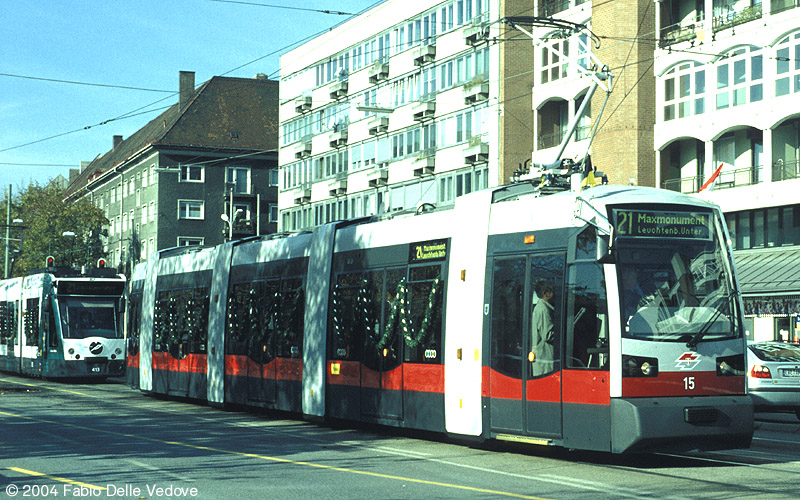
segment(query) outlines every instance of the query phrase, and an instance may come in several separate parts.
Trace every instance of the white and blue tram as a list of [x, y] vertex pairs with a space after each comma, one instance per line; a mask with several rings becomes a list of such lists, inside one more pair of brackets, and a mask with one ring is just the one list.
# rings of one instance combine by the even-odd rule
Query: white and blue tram
[[369, 422], [488, 439], [498, 439], [618, 453], [666, 449], [714, 449], [749, 446], [753, 431], [753, 407], [745, 389], [745, 350], [741, 301], [725, 225], [717, 206], [678, 193], [641, 187], [607, 186], [543, 196], [525, 183], [460, 196], [451, 210], [331, 223], [300, 234], [252, 238], [215, 247], [166, 250], [138, 267], [132, 281], [133, 351], [128, 355], [131, 383], [143, 391], [194, 398], [216, 404], [236, 404], [298, 412], [306, 416]]
[[84, 273], [70, 268], [49, 267], [24, 277], [0, 280], [0, 370], [31, 376], [50, 378], [102, 378], [124, 375], [125, 355], [122, 325], [126, 280], [113, 269], [100, 268], [88, 270]]

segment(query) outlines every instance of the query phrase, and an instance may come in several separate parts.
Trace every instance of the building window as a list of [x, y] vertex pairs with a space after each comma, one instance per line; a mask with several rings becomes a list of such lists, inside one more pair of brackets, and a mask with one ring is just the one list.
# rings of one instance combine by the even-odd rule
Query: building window
[[717, 82], [716, 105], [717, 110], [738, 106], [751, 102], [757, 102], [763, 100], [763, 56], [760, 52], [761, 48], [752, 46], [747, 48], [741, 48], [727, 53], [717, 66]]
[[204, 182], [204, 167], [201, 165], [180, 165], [180, 182]]
[[250, 168], [246, 167], [227, 167], [226, 172], [226, 182], [233, 185], [234, 192], [238, 194], [250, 194]]
[[144, 203], [141, 207], [141, 224], [146, 224], [148, 220], [148, 205]]
[[155, 201], [150, 201], [149, 206], [149, 221], [154, 223], [156, 214], [155, 205]]
[[705, 71], [699, 62], [691, 62], [678, 65], [667, 72], [664, 81], [664, 109], [663, 117], [664, 121], [705, 113]]
[[277, 168], [273, 168], [269, 170], [269, 186], [272, 187], [277, 187], [279, 184], [279, 172]]
[[279, 215], [278, 208], [277, 204], [270, 204], [269, 207], [269, 222], [272, 223], [277, 223], [279, 219]]
[[177, 237], [177, 246], [204, 245], [204, 238], [200, 237]]
[[775, 91], [776, 96], [782, 96], [787, 95], [793, 92], [800, 92], [800, 32], [793, 35], [785, 37], [776, 47], [776, 71], [777, 75]]
[[204, 202], [199, 200], [178, 200], [178, 219], [191, 219], [200, 220], [204, 218]]
[[548, 43], [541, 49], [540, 68], [540, 82], [542, 84], [558, 80], [567, 76], [568, 72], [569, 48], [569, 39], [564, 39]]

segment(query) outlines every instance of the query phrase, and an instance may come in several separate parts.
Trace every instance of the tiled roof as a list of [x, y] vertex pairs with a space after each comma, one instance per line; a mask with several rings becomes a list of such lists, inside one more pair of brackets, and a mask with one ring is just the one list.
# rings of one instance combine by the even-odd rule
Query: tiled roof
[[93, 160], [87, 168], [71, 181], [66, 193], [67, 198], [77, 193], [90, 182], [109, 170], [125, 162], [148, 146], [193, 149], [214, 149], [226, 151], [255, 151], [278, 150], [278, 82], [273, 80], [223, 77], [215, 76], [196, 89], [186, 105], [182, 108], [176, 103], [129, 137], [123, 140], [118, 146]]

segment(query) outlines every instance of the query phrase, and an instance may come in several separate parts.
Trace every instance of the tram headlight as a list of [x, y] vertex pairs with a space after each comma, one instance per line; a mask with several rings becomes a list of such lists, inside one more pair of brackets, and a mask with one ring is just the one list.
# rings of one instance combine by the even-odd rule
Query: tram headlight
[[122, 352], [121, 348], [116, 348], [115, 350], [115, 354], [118, 355], [120, 355]]
[[69, 348], [68, 350], [68, 354], [70, 355], [74, 355], [75, 351], [74, 348]]
[[622, 355], [622, 367], [623, 377], [656, 377], [658, 374], [658, 362], [657, 358], [638, 356]]

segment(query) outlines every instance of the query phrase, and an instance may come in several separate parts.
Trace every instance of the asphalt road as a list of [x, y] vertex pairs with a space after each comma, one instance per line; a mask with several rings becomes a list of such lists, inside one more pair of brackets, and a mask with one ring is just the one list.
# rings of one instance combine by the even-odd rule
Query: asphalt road
[[658, 454], [624, 456], [495, 443], [457, 443], [438, 436], [377, 427], [321, 425], [283, 414], [223, 410], [182, 401], [164, 400], [148, 396], [118, 383], [72, 384], [26, 379], [0, 373], [0, 498], [117, 498], [140, 499], [185, 498], [245, 500], [250, 499], [486, 499], [517, 498], [540, 499], [800, 499], [800, 422], [792, 415], [764, 415], [758, 423], [752, 449], [684, 455]]

